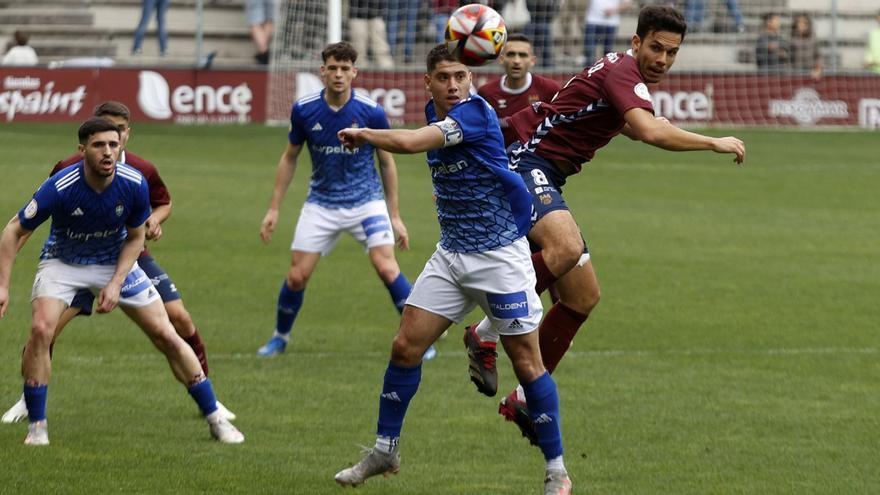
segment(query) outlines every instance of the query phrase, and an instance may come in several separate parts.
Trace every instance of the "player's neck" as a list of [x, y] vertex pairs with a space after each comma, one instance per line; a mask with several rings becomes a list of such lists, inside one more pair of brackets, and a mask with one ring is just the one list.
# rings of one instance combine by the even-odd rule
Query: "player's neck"
[[504, 88], [510, 91], [516, 91], [521, 90], [525, 88], [531, 84], [532, 76], [530, 72], [526, 72], [522, 78], [514, 79], [507, 75], [505, 75], [502, 81], [502, 84]]
[[350, 89], [346, 91], [341, 93], [336, 93], [325, 89], [324, 96], [325, 101], [330, 108], [335, 111], [339, 110], [351, 99], [353, 90]]
[[101, 193], [109, 187], [115, 178], [115, 167], [112, 174], [106, 177], [100, 175], [91, 169], [85, 162], [83, 167], [84, 171], [85, 181], [88, 186], [96, 192]]

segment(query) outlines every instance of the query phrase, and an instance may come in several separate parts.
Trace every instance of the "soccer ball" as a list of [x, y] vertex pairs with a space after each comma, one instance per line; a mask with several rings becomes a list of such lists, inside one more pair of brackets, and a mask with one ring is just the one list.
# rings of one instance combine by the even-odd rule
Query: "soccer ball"
[[507, 33], [503, 18], [492, 8], [479, 4], [470, 4], [459, 8], [450, 17], [445, 28], [445, 39], [449, 53], [463, 64], [470, 66], [479, 66], [487, 64], [498, 57], [507, 39]]

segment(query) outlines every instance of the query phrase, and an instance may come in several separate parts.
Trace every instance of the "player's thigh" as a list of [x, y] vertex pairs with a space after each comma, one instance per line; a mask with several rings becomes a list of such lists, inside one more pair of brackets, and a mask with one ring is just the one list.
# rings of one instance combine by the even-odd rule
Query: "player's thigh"
[[584, 242], [579, 228], [574, 218], [569, 210], [555, 210], [540, 218], [532, 227], [528, 235], [530, 239], [544, 249], [564, 250], [571, 255], [578, 255], [583, 252]]
[[340, 211], [326, 208], [307, 202], [302, 207], [291, 246], [291, 250], [315, 253], [326, 255], [330, 253], [335, 246], [343, 229]]
[[431, 344], [433, 344], [453, 322], [448, 318], [419, 307], [407, 305], [404, 309], [395, 342], [395, 347], [402, 346], [411, 351], [414, 358], [420, 358]]
[[151, 302], [141, 305], [120, 305], [125, 314], [152, 340], [165, 340], [176, 334], [169, 320], [163, 303], [160, 298], [156, 297]]
[[560, 296], [560, 300], [568, 306], [579, 311], [586, 312], [590, 310], [598, 303], [600, 296], [600, 288], [598, 280], [591, 261], [587, 260], [585, 263], [577, 265], [555, 282], [555, 286], [558, 290]]
[[464, 274], [459, 280], [465, 291], [484, 311], [490, 322], [492, 332], [502, 335], [515, 335], [529, 333], [538, 328], [543, 311], [541, 300], [535, 291], [536, 277], [531, 261], [531, 254], [526, 240], [522, 238], [513, 244], [484, 253], [462, 253], [457, 261], [455, 268]]
[[167, 303], [181, 299], [181, 295], [177, 289], [176, 285], [168, 274], [155, 260], [152, 256], [142, 256], [138, 258], [137, 262], [140, 267], [149, 278], [153, 286], [158, 292], [163, 302]]
[[476, 307], [477, 302], [461, 288], [457, 280], [458, 275], [453, 271], [452, 267], [458, 255], [438, 248], [428, 261], [413, 286], [406, 303], [407, 305], [422, 309], [456, 323], [460, 323], [466, 315]]
[[371, 201], [352, 210], [352, 216], [346, 221], [346, 230], [360, 243], [368, 250], [380, 246], [393, 246], [395, 242], [394, 235], [385, 201], [381, 200]]
[[291, 259], [289, 271], [291, 276], [300, 281], [304, 281], [309, 279], [313, 273], [322, 255], [316, 252], [309, 252], [294, 250], [291, 253]]

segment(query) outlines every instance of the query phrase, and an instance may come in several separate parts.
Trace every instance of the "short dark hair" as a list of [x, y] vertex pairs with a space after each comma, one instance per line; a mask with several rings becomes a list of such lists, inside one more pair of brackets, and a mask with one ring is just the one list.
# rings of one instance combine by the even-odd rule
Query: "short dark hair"
[[428, 73], [432, 72], [440, 62], [444, 61], [455, 62], [459, 62], [449, 51], [447, 46], [444, 42], [433, 47], [429, 52], [426, 58], [426, 67]]
[[525, 42], [532, 46], [532, 42], [530, 38], [524, 34], [520, 33], [513, 33], [508, 35], [507, 42], [513, 41], [520, 42]]
[[130, 112], [128, 107], [123, 103], [116, 101], [107, 101], [97, 105], [93, 111], [93, 116], [98, 117], [112, 116], [116, 117], [120, 117], [130, 122]]
[[114, 131], [118, 134], [118, 130], [115, 124], [104, 118], [98, 117], [92, 117], [82, 123], [78, 130], [79, 144], [86, 144], [91, 136], [97, 133], [109, 131]]
[[344, 41], [327, 45], [321, 53], [323, 62], [325, 62], [331, 57], [338, 61], [350, 61], [353, 65], [357, 60], [358, 54], [356, 49], [349, 43]]
[[779, 14], [775, 12], [767, 12], [761, 15], [762, 25], [766, 25], [769, 20], [775, 17], [779, 17]]
[[27, 32], [20, 30], [16, 30], [13, 34], [14, 40], [17, 46], [27, 46], [30, 36]]
[[665, 31], [680, 34], [683, 42], [687, 29], [687, 24], [682, 14], [675, 8], [663, 5], [650, 5], [643, 8], [639, 14], [636, 33], [642, 41], [649, 34], [653, 32]]

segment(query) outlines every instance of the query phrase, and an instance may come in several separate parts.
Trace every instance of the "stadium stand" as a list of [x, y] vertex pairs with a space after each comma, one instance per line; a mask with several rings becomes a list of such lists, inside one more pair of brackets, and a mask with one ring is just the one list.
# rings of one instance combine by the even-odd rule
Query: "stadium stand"
[[[22, 28], [31, 33], [31, 42], [40, 57], [41, 63], [51, 63], [79, 57], [110, 57], [118, 64], [144, 65], [149, 64], [178, 65], [191, 65], [195, 64], [196, 0], [175, 0], [169, 8], [166, 18], [169, 37], [169, 54], [160, 59], [155, 34], [155, 17], [151, 20], [141, 55], [131, 56], [131, 48], [141, 9], [141, 0], [0, 0], [0, 40], [7, 40], [15, 29]], [[204, 0], [203, 54], [217, 51], [214, 66], [254, 66], [253, 46], [245, 19], [242, 0]]]

